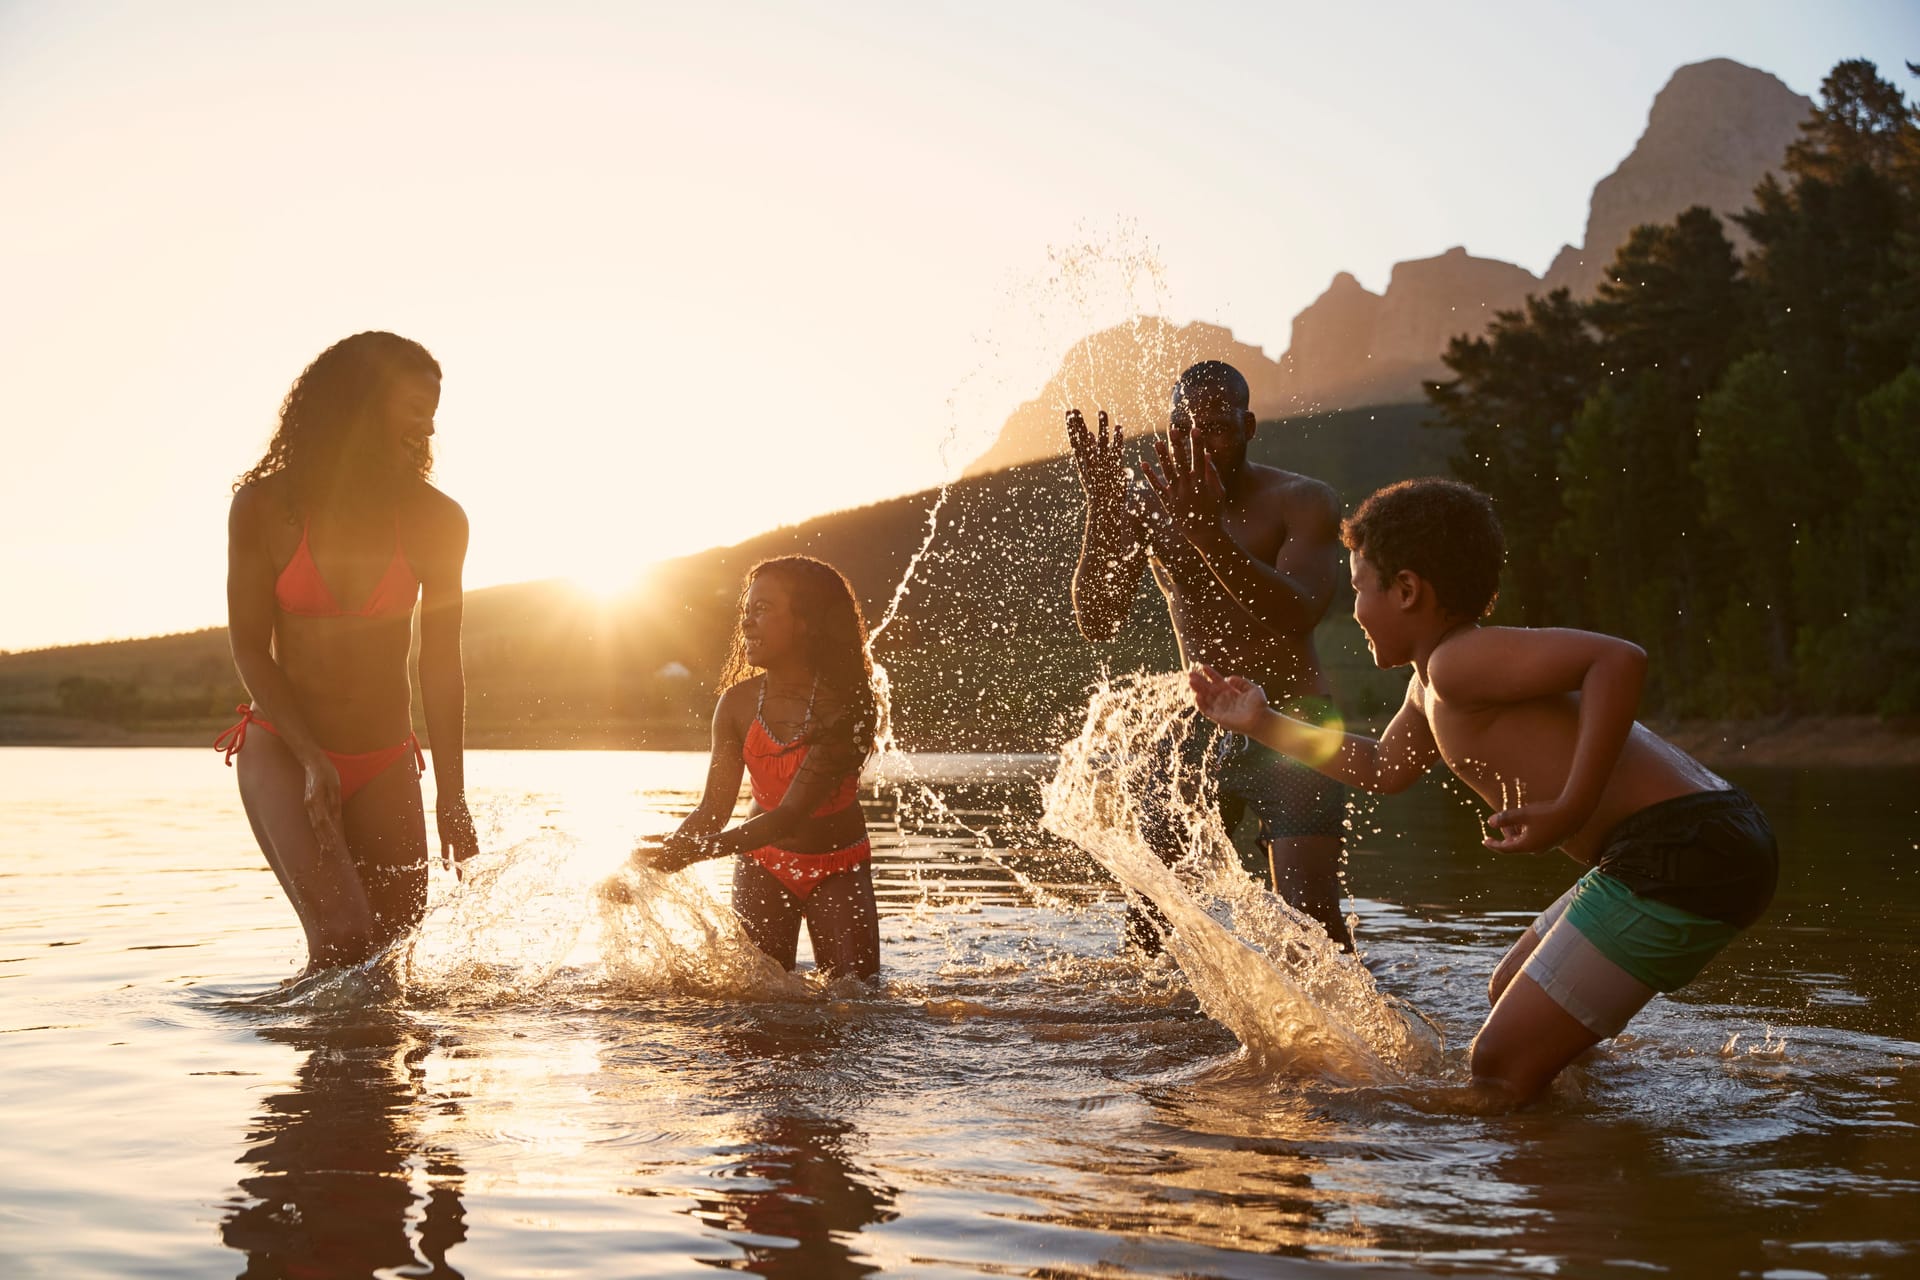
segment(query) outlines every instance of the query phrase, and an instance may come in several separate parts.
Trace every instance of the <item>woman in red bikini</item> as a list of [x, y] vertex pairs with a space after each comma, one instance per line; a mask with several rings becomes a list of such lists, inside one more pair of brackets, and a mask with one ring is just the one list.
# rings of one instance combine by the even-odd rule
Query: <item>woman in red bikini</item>
[[418, 923], [426, 901], [428, 850], [419, 780], [425, 762], [413, 732], [408, 662], [416, 597], [420, 603], [420, 676], [437, 786], [436, 816], [442, 851], [461, 861], [478, 851], [463, 781], [464, 682], [459, 648], [467, 522], [460, 506], [425, 482], [440, 390], [440, 367], [422, 346], [393, 334], [367, 331], [338, 342], [315, 359], [291, 386], [265, 457], [236, 483], [229, 521], [228, 608], [233, 659], [253, 701], [216, 745], [236, 767], [241, 795], [256, 838], [305, 928], [309, 971], [360, 963]]
[[[637, 856], [668, 872], [706, 858], [737, 854], [731, 903], [757, 946], [788, 969], [794, 967], [800, 924], [806, 923], [820, 971], [871, 978], [879, 968], [879, 936], [866, 827], [857, 799], [859, 773], [874, 748], [879, 719], [864, 623], [851, 587], [836, 569], [818, 560], [797, 556], [764, 561], [749, 572], [732, 651], [713, 721], [711, 758], [702, 802], [673, 834], [643, 845]], [[746, 822], [724, 831], [739, 796], [743, 772], [750, 775], [754, 805]]]

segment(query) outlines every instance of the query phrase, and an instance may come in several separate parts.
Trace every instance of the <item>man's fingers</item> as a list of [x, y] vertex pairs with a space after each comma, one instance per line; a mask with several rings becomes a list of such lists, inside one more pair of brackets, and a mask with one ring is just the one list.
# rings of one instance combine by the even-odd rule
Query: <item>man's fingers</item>
[[1142, 474], [1156, 498], [1164, 497], [1168, 490], [1168, 481], [1163, 477], [1150, 460], [1143, 459], [1141, 466]]

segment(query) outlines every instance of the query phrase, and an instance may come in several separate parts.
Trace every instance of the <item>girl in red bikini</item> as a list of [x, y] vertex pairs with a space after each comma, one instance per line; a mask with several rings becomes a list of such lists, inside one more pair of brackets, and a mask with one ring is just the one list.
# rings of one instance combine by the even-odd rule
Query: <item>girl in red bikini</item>
[[461, 861], [477, 851], [463, 780], [464, 685], [460, 655], [463, 565], [468, 529], [461, 507], [427, 483], [441, 369], [424, 347], [393, 334], [366, 331], [323, 351], [292, 385], [264, 459], [236, 483], [229, 521], [228, 603], [231, 650], [252, 702], [216, 744], [237, 772], [241, 796], [256, 838], [305, 928], [310, 971], [360, 963], [417, 924], [424, 910], [429, 856], [419, 781], [424, 759], [413, 731], [408, 663], [416, 598], [420, 604], [420, 677], [437, 783], [436, 817], [442, 851]]
[[[755, 944], [789, 970], [794, 966], [800, 925], [805, 921], [820, 971], [871, 978], [879, 968], [878, 916], [872, 884], [869, 843], [857, 793], [860, 770], [873, 750], [880, 720], [864, 623], [852, 588], [834, 567], [804, 556], [765, 561], [751, 569], [712, 727], [712, 753], [702, 802], [673, 834], [644, 844], [636, 856], [668, 872], [707, 858], [736, 854], [732, 903]], [[750, 776], [754, 804], [747, 821], [724, 831], [739, 795], [743, 772]]]

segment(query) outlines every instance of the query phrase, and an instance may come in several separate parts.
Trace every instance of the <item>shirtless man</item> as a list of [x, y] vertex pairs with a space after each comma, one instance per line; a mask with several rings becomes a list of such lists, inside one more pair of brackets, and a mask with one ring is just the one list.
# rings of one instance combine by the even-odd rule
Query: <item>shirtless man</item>
[[1494, 807], [1489, 848], [1532, 853], [1558, 847], [1589, 870], [1524, 932], [1498, 964], [1489, 983], [1490, 1014], [1471, 1047], [1472, 1085], [1440, 1104], [1477, 1111], [1504, 1110], [1533, 1100], [1579, 1053], [1619, 1033], [1655, 993], [1678, 990], [1759, 917], [1775, 893], [1779, 854], [1770, 826], [1751, 798], [1634, 721], [1647, 662], [1645, 652], [1623, 639], [1582, 631], [1481, 626], [1499, 579], [1505, 543], [1488, 498], [1458, 481], [1404, 481], [1373, 494], [1344, 525], [1358, 620], [1379, 667], [1413, 666], [1405, 701], [1379, 740], [1312, 725], [1270, 710], [1257, 683], [1202, 665], [1189, 676], [1200, 709], [1215, 721], [1371, 793], [1404, 791], [1439, 760]]
[[[1124, 431], [1099, 413], [1097, 435], [1075, 409], [1067, 413], [1067, 429], [1086, 502], [1085, 538], [1072, 585], [1076, 621], [1083, 635], [1098, 644], [1114, 639], [1129, 614], [1147, 565], [1164, 595], [1183, 663], [1250, 673], [1296, 714], [1313, 720], [1331, 693], [1311, 641], [1338, 584], [1339, 503], [1331, 489], [1317, 480], [1246, 460], [1247, 446], [1257, 426], [1244, 376], [1224, 362], [1207, 361], [1186, 369], [1174, 387], [1168, 433], [1153, 440], [1162, 471], [1148, 470], [1146, 489], [1130, 486], [1122, 455]], [[1169, 793], [1192, 794], [1203, 771], [1216, 779], [1223, 817], [1230, 828], [1249, 807], [1258, 819], [1268, 866], [1258, 870], [1289, 903], [1316, 919], [1346, 949], [1353, 944], [1340, 904], [1339, 867], [1345, 810], [1344, 787], [1248, 739], [1190, 724], [1166, 740]], [[1185, 852], [1163, 805], [1151, 805], [1142, 834], [1162, 859], [1171, 863]], [[1150, 953], [1159, 950], [1161, 921], [1138, 909], [1128, 912], [1127, 937]]]

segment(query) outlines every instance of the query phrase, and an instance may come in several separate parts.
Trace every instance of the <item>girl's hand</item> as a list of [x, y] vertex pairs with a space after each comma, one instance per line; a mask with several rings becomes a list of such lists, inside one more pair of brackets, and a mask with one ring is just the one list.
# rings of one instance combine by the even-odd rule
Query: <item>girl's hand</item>
[[1263, 688], [1239, 676], [1223, 676], [1206, 664], [1197, 664], [1189, 671], [1189, 679], [1198, 709], [1211, 720], [1234, 732], [1250, 734], [1269, 706]]
[[669, 874], [679, 871], [694, 863], [718, 856], [720, 852], [708, 837], [672, 833], [665, 835], [644, 838], [636, 848], [632, 856], [635, 863]]
[[1484, 838], [1483, 843], [1488, 848], [1505, 852], [1539, 853], [1554, 848], [1578, 830], [1580, 824], [1556, 802], [1522, 805], [1493, 813], [1486, 823], [1496, 834]]

